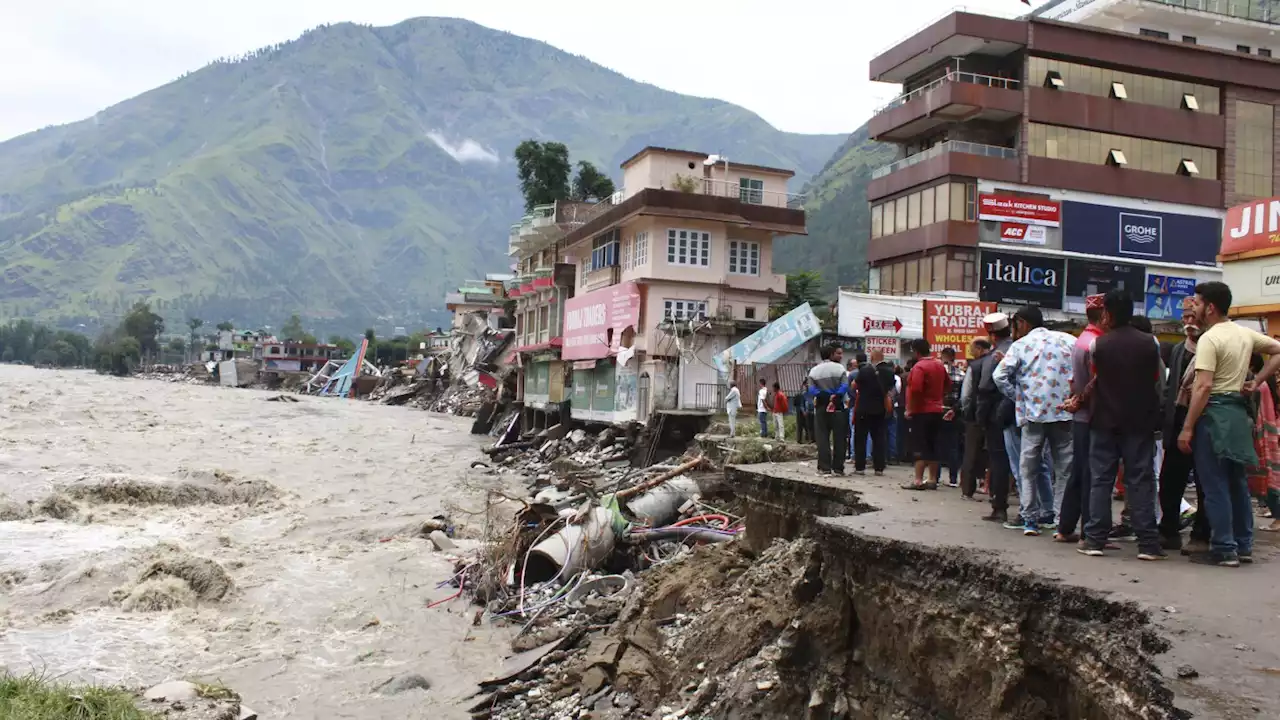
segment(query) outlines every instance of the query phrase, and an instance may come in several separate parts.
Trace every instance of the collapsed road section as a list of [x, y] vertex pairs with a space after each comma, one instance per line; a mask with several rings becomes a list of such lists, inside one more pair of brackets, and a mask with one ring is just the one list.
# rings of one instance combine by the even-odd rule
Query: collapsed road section
[[[524, 514], [491, 558], [460, 567], [462, 576], [490, 563], [485, 581], [477, 577], [476, 599], [521, 626], [511, 656], [503, 670], [481, 684], [470, 708], [474, 718], [1005, 718], [1165, 720], [1192, 716], [1175, 706], [1172, 685], [1155, 660], [1171, 647], [1147, 608], [1087, 587], [1060, 583], [1048, 575], [998, 563], [977, 551], [854, 529], [841, 522], [882, 515], [863, 489], [844, 479], [816, 478], [804, 463], [730, 466], [713, 478], [705, 473], [663, 512], [664, 528], [649, 527], [625, 502], [569, 500], [553, 517]], [[655, 549], [645, 539], [676, 527], [688, 529], [663, 539], [677, 544]], [[649, 475], [637, 497], [677, 475]], [[559, 538], [559, 551], [547, 552], [549, 538]], [[543, 488], [540, 500], [555, 499]]]

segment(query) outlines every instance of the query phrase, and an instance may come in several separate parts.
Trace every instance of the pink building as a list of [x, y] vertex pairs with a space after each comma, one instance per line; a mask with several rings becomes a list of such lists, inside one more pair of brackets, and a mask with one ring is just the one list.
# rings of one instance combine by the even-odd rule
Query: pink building
[[743, 164], [703, 153], [648, 147], [622, 163], [624, 187], [611, 200], [594, 205], [582, 223], [564, 234], [557, 254], [576, 269], [574, 296], [565, 302], [562, 359], [572, 365], [572, 417], [611, 423], [644, 418], [655, 408], [711, 409], [719, 406], [725, 384], [711, 358], [767, 323], [770, 303], [785, 296], [785, 276], [773, 272], [773, 241], [779, 235], [806, 235], [805, 215], [798, 198], [785, 192], [791, 170]]

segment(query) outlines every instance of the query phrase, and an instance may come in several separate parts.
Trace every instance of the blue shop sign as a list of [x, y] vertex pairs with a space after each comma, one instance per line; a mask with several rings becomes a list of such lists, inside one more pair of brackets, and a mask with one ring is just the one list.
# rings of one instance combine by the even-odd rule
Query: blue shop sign
[[1191, 296], [1197, 283], [1195, 278], [1148, 274], [1146, 294], [1160, 295]]
[[1215, 267], [1221, 232], [1221, 220], [1216, 218], [1123, 208], [1070, 201], [1063, 201], [1062, 206], [1063, 251], [1159, 262]]

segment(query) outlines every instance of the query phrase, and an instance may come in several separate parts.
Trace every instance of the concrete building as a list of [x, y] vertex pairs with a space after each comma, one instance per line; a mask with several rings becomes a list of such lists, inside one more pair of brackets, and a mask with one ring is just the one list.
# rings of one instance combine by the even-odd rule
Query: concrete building
[[1271, 196], [1276, 167], [1275, 105], [1280, 102], [1280, 63], [1258, 50], [1275, 29], [1267, 3], [1202, 0], [1064, 0], [1050, 3], [1029, 17], [1010, 20], [955, 11], [872, 59], [871, 80], [902, 84], [902, 94], [875, 113], [869, 124], [870, 137], [900, 146], [900, 159], [874, 171], [867, 192], [871, 207], [870, 288], [885, 294], [959, 290], [1008, 306], [1036, 302], [1054, 313], [1082, 313], [1083, 296], [1121, 286], [1156, 320], [1175, 318], [1178, 297], [1197, 281], [1221, 278], [1217, 255], [1224, 209], [1250, 198]]
[[260, 345], [262, 366], [263, 371], [290, 372], [313, 372], [320, 369], [331, 359], [340, 359], [342, 355], [341, 348], [324, 343], [305, 343], [272, 339]]
[[465, 318], [472, 313], [480, 313], [486, 316], [490, 326], [496, 329], [500, 326], [500, 319], [503, 314], [503, 307], [507, 299], [505, 286], [513, 277], [508, 274], [489, 274], [482, 280], [469, 280], [455, 292], [446, 294], [446, 308], [454, 314], [453, 328], [462, 328], [465, 324]]
[[574, 294], [565, 303], [561, 359], [572, 363], [572, 417], [579, 419], [614, 423], [647, 418], [651, 409], [710, 409], [719, 407], [725, 384], [711, 358], [766, 323], [771, 302], [785, 296], [785, 276], [772, 272], [774, 237], [806, 234], [804, 210], [785, 187], [793, 171], [740, 163], [707, 153], [647, 147], [622, 163], [623, 187], [609, 201], [598, 203], [560, 240], [558, 255], [573, 271]]

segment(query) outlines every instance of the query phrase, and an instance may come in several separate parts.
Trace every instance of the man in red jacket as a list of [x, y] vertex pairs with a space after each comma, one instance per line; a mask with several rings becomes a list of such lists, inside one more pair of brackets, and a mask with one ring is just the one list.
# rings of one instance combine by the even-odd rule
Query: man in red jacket
[[[944, 399], [950, 387], [951, 379], [946, 367], [935, 358], [930, 356], [930, 344], [924, 339], [912, 340], [911, 346], [917, 360], [908, 377], [906, 397], [906, 415], [915, 471], [915, 483], [902, 486], [906, 489], [919, 490], [936, 489], [938, 484], [939, 468], [942, 451], [940, 440], [944, 419]], [[930, 470], [928, 483], [924, 478], [926, 467]]]

